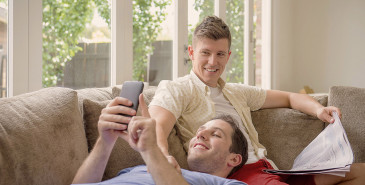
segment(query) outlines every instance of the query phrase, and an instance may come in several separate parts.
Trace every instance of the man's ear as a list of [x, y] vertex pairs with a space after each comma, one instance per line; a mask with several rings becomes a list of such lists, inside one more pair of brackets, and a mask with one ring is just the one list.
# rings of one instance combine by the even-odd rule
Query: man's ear
[[242, 163], [242, 156], [239, 154], [231, 153], [229, 156], [229, 158], [227, 164], [229, 167], [233, 167], [233, 168], [237, 166]]
[[192, 45], [189, 45], [188, 48], [188, 52], [189, 56], [192, 61], [194, 60], [194, 51]]

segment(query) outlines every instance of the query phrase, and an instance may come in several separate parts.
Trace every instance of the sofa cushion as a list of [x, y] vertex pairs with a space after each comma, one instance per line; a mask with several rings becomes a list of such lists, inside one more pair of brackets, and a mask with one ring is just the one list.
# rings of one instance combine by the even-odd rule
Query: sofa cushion
[[79, 111], [77, 93], [73, 90], [65, 88], [47, 88], [38, 91], [9, 98], [0, 99], [0, 184], [70, 184], [79, 167], [88, 154], [87, 145], [82, 119]]
[[98, 101], [103, 101], [113, 99], [112, 92], [112, 87], [106, 87], [104, 88], [89, 88], [76, 90], [78, 94], [79, 99], [79, 103], [80, 107], [81, 115], [83, 115], [83, 102], [86, 98], [87, 99]]
[[365, 162], [365, 151], [364, 153], [365, 145], [365, 92], [365, 88], [361, 88], [340, 86], [335, 86], [330, 88], [329, 97], [329, 105], [338, 107], [341, 110], [342, 116], [341, 122], [347, 134], [350, 143], [353, 150], [355, 162]]
[[[109, 179], [116, 176], [119, 171], [125, 168], [143, 164], [145, 163], [139, 153], [135, 151], [130, 147], [128, 143], [119, 137], [113, 149], [106, 168], [104, 175], [103, 180]], [[99, 102], [85, 99], [84, 104], [84, 115], [86, 135], [90, 152], [95, 143], [99, 135], [97, 127], [98, 121], [101, 111], [112, 100]], [[178, 161], [182, 168], [187, 168], [186, 155], [184, 151], [181, 142], [177, 136], [174, 128], [170, 135], [168, 140], [169, 144], [169, 149], [171, 153], [176, 159]]]
[[324, 123], [320, 120], [314, 117], [307, 115], [296, 110], [285, 108], [277, 108], [273, 109], [263, 109], [258, 111], [252, 112], [252, 117], [253, 123], [258, 133], [260, 143], [266, 147], [268, 153], [267, 158], [273, 160], [279, 169], [291, 169], [294, 160], [300, 153], [324, 128]]

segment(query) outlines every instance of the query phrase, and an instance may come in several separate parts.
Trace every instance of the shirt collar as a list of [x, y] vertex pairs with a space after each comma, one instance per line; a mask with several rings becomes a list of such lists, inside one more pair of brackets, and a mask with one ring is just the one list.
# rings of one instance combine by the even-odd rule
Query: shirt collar
[[[190, 72], [190, 76], [191, 75], [193, 80], [198, 86], [198, 88], [205, 92], [207, 94], [209, 90], [209, 86], [208, 86], [202, 81], [200, 79], [193, 71], [192, 69]], [[218, 87], [222, 89], [225, 87], [226, 82], [220, 77], [218, 80]]]

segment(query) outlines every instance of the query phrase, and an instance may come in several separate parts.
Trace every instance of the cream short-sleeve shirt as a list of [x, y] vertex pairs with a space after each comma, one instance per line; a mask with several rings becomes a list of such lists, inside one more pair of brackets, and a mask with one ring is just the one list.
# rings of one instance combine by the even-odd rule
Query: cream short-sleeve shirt
[[[210, 96], [211, 91], [209, 86], [205, 85], [191, 70], [190, 74], [173, 81], [169, 81], [165, 80], [160, 82], [150, 106], [159, 106], [171, 112], [175, 116], [177, 133], [183, 143], [185, 151], [188, 151], [189, 142], [192, 137], [194, 137], [196, 132], [199, 127], [216, 116], [215, 104], [214, 103]], [[266, 155], [265, 147], [259, 143], [257, 132], [253, 126], [250, 112], [260, 109], [265, 101], [266, 95], [266, 91], [260, 88], [236, 83], [226, 83], [221, 79], [218, 80], [218, 85], [222, 90], [224, 97], [230, 102], [237, 112], [240, 117], [243, 124], [247, 131], [256, 155], [260, 158], [265, 157], [258, 154], [262, 153]]]

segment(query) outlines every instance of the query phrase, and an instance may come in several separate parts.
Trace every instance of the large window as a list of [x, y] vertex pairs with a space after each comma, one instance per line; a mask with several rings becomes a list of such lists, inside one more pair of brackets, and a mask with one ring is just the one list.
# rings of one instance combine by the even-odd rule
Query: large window
[[244, 81], [244, 64], [243, 66], [244, 58], [244, 6], [244, 2], [239, 0], [226, 0], [226, 22], [230, 29], [232, 39], [231, 46], [231, 54], [230, 59], [226, 67], [226, 79], [228, 82], [243, 83]]
[[157, 85], [162, 80], [172, 80], [172, 45], [173, 13], [172, 0], [150, 0], [145, 2], [141, 1], [133, 1], [133, 79], [136, 80], [147, 82], [151, 85]]
[[58, 86], [69, 87], [75, 89], [90, 87], [103, 87], [110, 86], [110, 48], [111, 44], [110, 21], [110, 10], [111, 2], [107, 0], [82, 0], [76, 1], [64, 0], [60, 1], [48, 0], [43, 0], [43, 87]]
[[6, 97], [7, 95], [7, 81], [8, 83], [7, 76], [7, 70], [8, 66], [7, 53], [8, 49], [7, 48], [7, 44], [8, 36], [7, 32], [8, 18], [8, 2], [4, 0], [0, 1], [0, 98], [2, 97]]
[[[191, 68], [191, 63], [186, 50], [191, 41], [193, 31], [196, 26], [205, 17], [209, 15], [217, 15], [223, 18], [229, 26], [232, 33], [231, 56], [223, 76], [228, 82], [246, 83], [270, 88], [270, 68], [268, 60], [271, 60], [270, 41], [266, 38], [272, 35], [264, 29], [270, 26], [262, 18], [270, 21], [270, 14], [264, 13], [270, 11], [271, 1], [253, 0], [189, 0], [185, 1], [175, 0], [134, 0], [130, 1], [114, 0], [35, 0], [25, 0], [26, 4], [19, 1], [9, 1], [9, 58], [13, 61], [7, 62], [6, 57], [1, 57], [1, 97], [7, 94], [11, 96], [39, 89], [43, 87], [60, 86], [76, 89], [91, 87], [102, 87], [119, 84], [127, 80], [138, 80], [147, 82], [151, 85], [157, 85], [162, 80], [171, 80], [188, 74]], [[0, 43], [0, 54], [6, 55], [7, 46]], [[0, 0], [0, 11], [6, 10], [6, 0]]]

